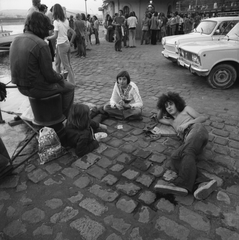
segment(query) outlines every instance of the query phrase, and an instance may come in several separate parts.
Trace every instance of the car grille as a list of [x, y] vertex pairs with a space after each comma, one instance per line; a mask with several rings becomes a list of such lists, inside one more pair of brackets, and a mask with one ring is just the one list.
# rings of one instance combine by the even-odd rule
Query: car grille
[[184, 51], [184, 58], [190, 61], [192, 61], [192, 53], [190, 52]]
[[175, 47], [173, 46], [165, 45], [165, 49], [170, 52], [175, 52]]

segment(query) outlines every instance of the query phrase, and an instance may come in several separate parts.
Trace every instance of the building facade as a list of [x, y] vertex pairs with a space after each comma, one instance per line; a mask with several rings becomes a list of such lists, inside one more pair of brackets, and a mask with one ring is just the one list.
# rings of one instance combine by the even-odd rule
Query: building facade
[[132, 11], [134, 11], [135, 12], [138, 19], [138, 25], [136, 31], [136, 38], [139, 39], [141, 35], [142, 23], [142, 19], [144, 18], [146, 10], [147, 11], [152, 11], [163, 12], [166, 17], [168, 13], [176, 11], [176, 0], [124, 0], [105, 0], [102, 7], [103, 15], [104, 19], [107, 14], [109, 14], [113, 18], [114, 14], [119, 12], [119, 10], [123, 10], [124, 13], [128, 13]]

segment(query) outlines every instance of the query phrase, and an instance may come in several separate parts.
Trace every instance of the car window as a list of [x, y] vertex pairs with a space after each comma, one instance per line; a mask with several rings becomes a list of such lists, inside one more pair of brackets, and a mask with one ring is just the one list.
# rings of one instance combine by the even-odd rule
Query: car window
[[239, 23], [238, 23], [234, 26], [233, 30], [232, 28], [231, 31], [225, 36], [229, 39], [228, 40], [234, 39], [232, 40], [239, 40]]
[[197, 32], [198, 32], [209, 35], [210, 34], [211, 34], [215, 27], [217, 23], [218, 22], [212, 21], [204, 21], [200, 22], [200, 23], [195, 30]]
[[225, 35], [235, 26], [236, 22], [234, 21], [226, 21], [221, 23], [220, 23], [215, 32], [214, 31], [214, 35]]

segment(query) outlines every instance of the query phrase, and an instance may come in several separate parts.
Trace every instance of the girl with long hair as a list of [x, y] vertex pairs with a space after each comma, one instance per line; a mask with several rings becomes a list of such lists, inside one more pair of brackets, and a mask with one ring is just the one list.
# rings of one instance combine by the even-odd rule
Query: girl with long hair
[[92, 120], [91, 121], [90, 113], [90, 109], [87, 105], [78, 103], [74, 103], [76, 104], [73, 104], [70, 110], [68, 118], [66, 124], [66, 139], [67, 145], [73, 148], [75, 148], [75, 152], [78, 157], [81, 157], [99, 147], [99, 143], [95, 137], [94, 132], [99, 128], [106, 130], [107, 129], [106, 125], [98, 123]]
[[[74, 39], [76, 35], [75, 31], [69, 26], [69, 22], [64, 13], [62, 6], [59, 4], [55, 4], [53, 8], [53, 13], [54, 23], [53, 21], [54, 29], [54, 34], [51, 36], [47, 37], [48, 40], [55, 39], [57, 40], [56, 47], [56, 60], [55, 64], [56, 66], [56, 70], [59, 74], [61, 71], [61, 64], [62, 64], [65, 70], [68, 71], [68, 78], [69, 82], [75, 85], [75, 78], [73, 70], [70, 62], [71, 46], [73, 43]], [[70, 42], [69, 43], [68, 36], [68, 32], [69, 30], [72, 35]]]

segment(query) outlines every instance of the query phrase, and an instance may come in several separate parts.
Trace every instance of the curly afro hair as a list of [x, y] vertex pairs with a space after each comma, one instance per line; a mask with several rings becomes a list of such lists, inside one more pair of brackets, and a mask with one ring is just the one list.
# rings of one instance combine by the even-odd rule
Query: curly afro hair
[[163, 115], [171, 116], [169, 115], [165, 107], [165, 104], [168, 102], [172, 102], [174, 103], [176, 107], [179, 112], [183, 111], [186, 105], [185, 101], [184, 100], [178, 93], [172, 92], [168, 92], [167, 94], [163, 94], [158, 98], [157, 107], [158, 109], [162, 111]]

